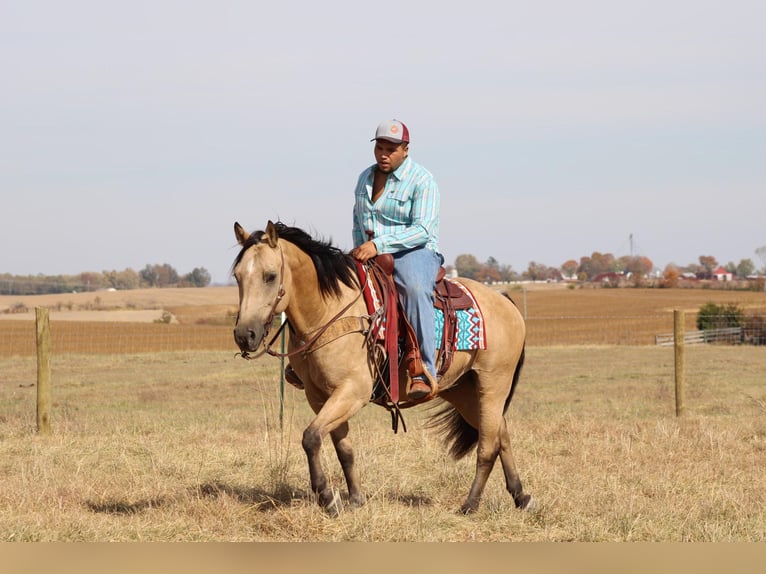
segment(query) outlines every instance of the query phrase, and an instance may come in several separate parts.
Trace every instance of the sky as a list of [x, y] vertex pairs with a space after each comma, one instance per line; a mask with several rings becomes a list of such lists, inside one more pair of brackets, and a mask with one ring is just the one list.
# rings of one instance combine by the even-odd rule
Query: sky
[[764, 267], [754, 250], [766, 244], [766, 4], [760, 0], [524, 1], [509, 0], [360, 2], [356, 0], [257, 2], [251, 0], [177, 1], [0, 0], [0, 273], [70, 275], [170, 263], [181, 275], [203, 266], [216, 284], [230, 282], [230, 266], [238, 251], [233, 231], [235, 220], [251, 231], [278, 219], [350, 250], [353, 191], [359, 173], [374, 161], [371, 139], [378, 123], [394, 117], [407, 123], [411, 136], [410, 157], [433, 173], [441, 192], [440, 248], [448, 264], [461, 254], [494, 259], [522, 273], [532, 261], [555, 267], [594, 252], [647, 256], [661, 269], [670, 262], [685, 266], [711, 254], [722, 264], [748, 259]]

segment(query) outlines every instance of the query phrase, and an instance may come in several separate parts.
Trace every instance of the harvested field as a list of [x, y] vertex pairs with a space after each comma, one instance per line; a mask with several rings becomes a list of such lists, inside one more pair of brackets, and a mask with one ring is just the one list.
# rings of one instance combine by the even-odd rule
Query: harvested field
[[[32, 354], [34, 350], [34, 308], [42, 305], [51, 309], [51, 325], [53, 352], [121, 353], [205, 349], [236, 350], [230, 335], [237, 311], [237, 292], [235, 287], [216, 287], [203, 289], [155, 289], [135, 291], [81, 294], [68, 310], [72, 294], [22, 297], [0, 297], [0, 356]], [[696, 310], [708, 301], [720, 304], [737, 303], [746, 313], [766, 315], [766, 293], [704, 289], [568, 289], [562, 286], [532, 286], [527, 290], [507, 289], [510, 295], [527, 316], [528, 346], [564, 345], [653, 345], [655, 335], [673, 331], [673, 309], [686, 310], [686, 329], [695, 330]], [[172, 319], [170, 324], [154, 324], [164, 312]], [[27, 312], [12, 314], [3, 312], [23, 304]], [[93, 316], [101, 314], [114, 320], [94, 321]], [[150, 307], [153, 315], [142, 316]]]
[[517, 289], [507, 291], [515, 303], [526, 312], [529, 345], [596, 345], [601, 344], [654, 345], [654, 335], [673, 331], [673, 311], [677, 309], [686, 311], [686, 330], [696, 329], [696, 313], [701, 306], [709, 302], [719, 304], [736, 303], [748, 314], [766, 315], [766, 293], [759, 292], [705, 289], [622, 289], [590, 288], [560, 289], [532, 289], [524, 293]]

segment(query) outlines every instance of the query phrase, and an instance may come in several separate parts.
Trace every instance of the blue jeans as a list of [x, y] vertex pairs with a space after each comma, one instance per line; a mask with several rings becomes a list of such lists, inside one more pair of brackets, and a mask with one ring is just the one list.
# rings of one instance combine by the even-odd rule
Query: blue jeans
[[423, 247], [392, 254], [395, 260], [394, 273], [393, 277], [398, 289], [401, 302], [408, 320], [413, 328], [419, 345], [424, 368], [436, 379], [435, 359], [436, 355], [435, 338], [435, 320], [433, 304], [433, 292], [438, 271], [444, 259], [440, 254]]

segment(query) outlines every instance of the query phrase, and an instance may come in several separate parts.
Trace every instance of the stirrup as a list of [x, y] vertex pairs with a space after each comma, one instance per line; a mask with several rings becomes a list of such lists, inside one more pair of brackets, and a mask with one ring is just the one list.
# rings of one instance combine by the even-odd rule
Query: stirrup
[[410, 388], [407, 394], [407, 398], [414, 401], [424, 399], [432, 393], [432, 389], [424, 377], [417, 377], [411, 380]]
[[304, 384], [298, 376], [290, 364], [288, 364], [284, 372], [284, 377], [287, 382], [299, 390], [304, 390]]

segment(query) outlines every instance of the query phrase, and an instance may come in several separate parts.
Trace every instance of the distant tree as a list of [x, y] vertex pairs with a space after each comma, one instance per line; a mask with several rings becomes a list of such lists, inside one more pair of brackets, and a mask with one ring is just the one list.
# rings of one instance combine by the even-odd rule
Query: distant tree
[[615, 271], [617, 266], [613, 255], [609, 253], [603, 254], [599, 252], [593, 252], [590, 257], [582, 257], [577, 270], [578, 276], [583, 276], [589, 280], [602, 273]]
[[455, 261], [455, 267], [457, 270], [459, 276], [474, 279], [481, 267], [481, 265], [475, 256], [470, 254], [460, 254]]
[[106, 285], [104, 277], [101, 273], [93, 272], [83, 272], [79, 274], [79, 279], [82, 285], [83, 290], [88, 291], [98, 290]]
[[496, 282], [500, 280], [499, 263], [494, 257], [489, 257], [487, 261], [482, 265], [476, 273], [474, 278], [479, 281], [486, 283]]
[[621, 258], [623, 266], [623, 270], [632, 274], [634, 278], [642, 278], [651, 272], [654, 266], [653, 262], [648, 258], [644, 256], [629, 256]]
[[681, 271], [685, 273], [691, 273], [695, 275], [695, 277], [702, 279], [705, 274], [705, 270], [702, 266], [697, 263], [691, 263], [681, 268]]
[[755, 273], [755, 266], [754, 262], [750, 259], [742, 259], [736, 267], [735, 272], [736, 276], [741, 278], [745, 278]]
[[681, 274], [680, 269], [676, 266], [672, 264], [668, 264], [664, 269], [662, 281], [660, 285], [662, 287], [669, 288], [673, 288], [678, 287], [679, 282]]
[[176, 285], [179, 281], [179, 276], [176, 270], [170, 264], [166, 263], [161, 265], [157, 264], [151, 265], [147, 265], [140, 273], [140, 277], [145, 284], [151, 287], [167, 287], [172, 285]]
[[184, 281], [188, 283], [194, 287], [205, 287], [209, 285], [211, 281], [211, 276], [209, 272], [204, 268], [195, 268], [192, 272], [184, 276]]
[[151, 265], [147, 264], [140, 272], [139, 274], [143, 283], [151, 287], [156, 287], [159, 283], [159, 274], [157, 270], [155, 265]]
[[518, 279], [518, 274], [513, 270], [511, 265], [504, 264], [499, 267], [500, 276], [500, 280], [508, 282], [510, 281], [514, 281]]
[[179, 276], [176, 270], [169, 264], [165, 263], [157, 266], [158, 282], [158, 286], [165, 287], [177, 284], [179, 280]]
[[577, 271], [578, 267], [578, 263], [574, 260], [570, 259], [561, 265], [561, 270], [564, 275], [568, 277], [576, 276]]
[[110, 286], [115, 289], [122, 290], [136, 289], [140, 286], [141, 278], [137, 272], [127, 267], [125, 270], [121, 271], [111, 270], [113, 271], [103, 271], [102, 273]]
[[703, 278], [708, 279], [712, 278], [713, 273], [718, 266], [718, 263], [715, 257], [711, 256], [699, 256], [699, 263], [703, 270], [704, 276]]
[[546, 281], [551, 280], [558, 281], [562, 279], [561, 272], [557, 269], [537, 262], [531, 261], [528, 266], [527, 270], [523, 274], [524, 278], [534, 281]]

